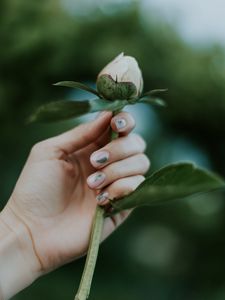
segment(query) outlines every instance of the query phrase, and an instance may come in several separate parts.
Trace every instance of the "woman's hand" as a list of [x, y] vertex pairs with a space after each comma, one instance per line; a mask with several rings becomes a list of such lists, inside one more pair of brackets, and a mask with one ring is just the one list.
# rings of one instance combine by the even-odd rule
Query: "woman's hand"
[[[41, 142], [34, 146], [30, 154], [10, 199], [0, 215], [0, 236], [2, 240], [8, 236], [16, 236], [14, 246], [21, 256], [18, 260], [18, 265], [22, 265], [22, 260], [26, 262], [24, 269], [28, 268], [26, 276], [31, 278], [29, 283], [24, 279], [19, 289], [28, 284], [40, 275], [81, 256], [87, 251], [92, 223], [97, 203], [104, 206], [111, 199], [119, 198], [135, 190], [138, 185], [144, 180], [143, 176], [149, 168], [149, 159], [142, 153], [145, 149], [145, 143], [140, 136], [133, 134], [128, 135], [136, 124], [130, 114], [123, 112], [112, 118], [112, 112], [103, 112], [96, 120], [79, 126], [72, 130], [60, 135]], [[128, 216], [129, 212], [125, 211], [112, 218], [106, 218], [103, 233], [103, 239], [107, 236]], [[109, 143], [109, 135], [110, 127], [119, 134], [119, 138]], [[5, 282], [3, 278], [2, 289], [7, 298], [17, 291], [4, 291]], [[0, 270], [0, 284], [3, 275]]]

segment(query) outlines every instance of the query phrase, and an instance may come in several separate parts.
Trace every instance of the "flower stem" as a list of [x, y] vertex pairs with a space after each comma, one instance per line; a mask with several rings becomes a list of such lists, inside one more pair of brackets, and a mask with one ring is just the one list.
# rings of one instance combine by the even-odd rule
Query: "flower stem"
[[101, 206], [97, 206], [93, 223], [92, 228], [90, 243], [88, 251], [85, 265], [80, 284], [77, 294], [75, 297], [75, 300], [85, 300], [88, 298], [90, 291], [93, 276], [96, 263], [97, 259], [100, 241], [102, 233], [102, 231], [104, 220], [104, 210]]
[[[80, 284], [79, 288], [74, 300], [84, 300], [88, 299], [88, 298], [90, 291], [92, 281], [95, 268], [101, 239], [103, 226], [104, 224], [104, 216], [105, 212], [104, 208], [97, 205], [95, 214], [92, 227], [90, 240], [89, 247], [86, 260], [85, 265]], [[110, 140], [112, 140], [118, 137], [118, 134], [112, 130], [111, 131]], [[120, 111], [117, 111], [112, 114], [115, 115]]]

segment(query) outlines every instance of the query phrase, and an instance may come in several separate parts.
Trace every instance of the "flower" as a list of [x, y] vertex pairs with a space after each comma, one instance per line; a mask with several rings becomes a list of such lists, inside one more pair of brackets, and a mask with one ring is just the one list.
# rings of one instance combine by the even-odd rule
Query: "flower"
[[134, 57], [129, 56], [125, 56], [123, 52], [116, 57], [116, 58], [103, 68], [103, 69], [99, 74], [97, 78], [97, 89], [100, 94], [106, 99], [110, 100], [121, 99], [125, 99], [129, 100], [130, 99], [137, 98], [141, 95], [143, 88], [143, 81], [142, 74], [137, 62]]

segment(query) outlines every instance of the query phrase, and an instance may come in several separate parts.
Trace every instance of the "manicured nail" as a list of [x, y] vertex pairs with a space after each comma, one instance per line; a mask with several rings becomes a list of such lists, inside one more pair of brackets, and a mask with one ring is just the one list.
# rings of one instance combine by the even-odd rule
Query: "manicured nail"
[[126, 127], [127, 125], [127, 123], [125, 119], [122, 118], [118, 119], [120, 118], [116, 119], [115, 120], [115, 124], [118, 131]]
[[101, 193], [97, 195], [96, 200], [99, 202], [103, 202], [108, 199], [109, 195], [108, 192], [101, 192]]
[[109, 158], [109, 153], [106, 151], [103, 151], [95, 153], [91, 156], [91, 160], [98, 164], [103, 164], [107, 162]]
[[105, 175], [103, 172], [97, 172], [89, 176], [87, 180], [88, 184], [91, 188], [95, 188], [97, 187], [104, 182], [106, 176]]

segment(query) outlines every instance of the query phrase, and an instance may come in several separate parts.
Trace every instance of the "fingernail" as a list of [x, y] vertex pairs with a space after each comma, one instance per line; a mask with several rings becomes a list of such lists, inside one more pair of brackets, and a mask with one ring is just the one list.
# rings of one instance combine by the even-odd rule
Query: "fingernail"
[[101, 192], [101, 193], [97, 195], [96, 200], [99, 202], [103, 202], [108, 199], [109, 195], [108, 192]]
[[115, 124], [118, 131], [126, 127], [127, 125], [127, 121], [126, 120], [122, 118], [117, 118], [119, 119], [115, 119]]
[[104, 182], [106, 176], [105, 175], [103, 172], [95, 172], [97, 173], [90, 175], [92, 176], [89, 176], [87, 180], [88, 184], [91, 188], [95, 188], [97, 187]]
[[95, 153], [91, 156], [91, 160], [98, 164], [103, 164], [107, 162], [109, 158], [109, 153], [106, 151], [103, 151]]

